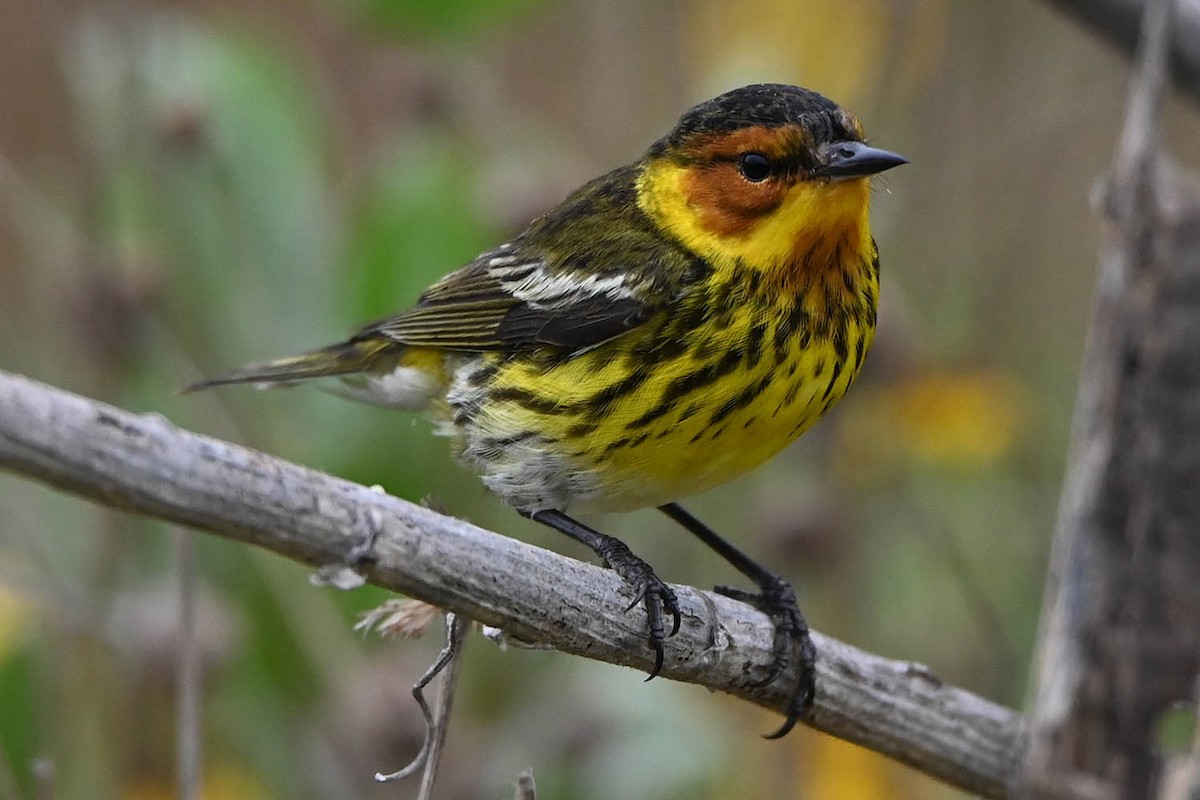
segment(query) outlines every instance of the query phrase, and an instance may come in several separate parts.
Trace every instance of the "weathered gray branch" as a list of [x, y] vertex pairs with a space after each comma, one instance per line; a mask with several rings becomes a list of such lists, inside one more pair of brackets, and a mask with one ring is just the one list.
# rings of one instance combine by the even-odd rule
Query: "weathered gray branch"
[[[476, 527], [371, 489], [222, 441], [181, 430], [157, 415], [137, 415], [0, 371], [0, 466], [111, 506], [174, 521], [264, 548], [314, 566], [342, 563], [351, 547], [374, 530], [376, 564], [367, 571], [370, 582], [463, 614], [522, 639], [586, 657], [645, 670], [651, 666], [640, 609], [626, 612], [621, 583], [611, 572]], [[921, 665], [882, 658], [814, 633], [819, 652], [817, 704], [808, 722], [815, 728], [868, 747], [984, 797], [1006, 797], [1022, 749], [1024, 724], [1018, 713], [943, 683]], [[668, 640], [664, 677], [700, 684], [780, 711], [786, 705], [786, 678], [764, 688], [752, 685], [771, 662], [772, 623], [758, 611], [724, 597], [688, 587], [677, 587], [684, 620], [679, 634]]]
[[1107, 222], [1097, 284], [1097, 296], [1078, 398], [1070, 462], [1059, 514], [1041, 642], [1036, 698], [1032, 707], [1030, 749], [1025, 768], [1026, 792], [1037, 798], [1138, 798], [1155, 796], [1163, 764], [1154, 736], [1160, 715], [1176, 702], [1194, 705], [1200, 662], [1200, 180], [1169, 160], [1158, 132], [1171, 27], [1171, 0], [1152, 0], [1120, 148], [1102, 199]]

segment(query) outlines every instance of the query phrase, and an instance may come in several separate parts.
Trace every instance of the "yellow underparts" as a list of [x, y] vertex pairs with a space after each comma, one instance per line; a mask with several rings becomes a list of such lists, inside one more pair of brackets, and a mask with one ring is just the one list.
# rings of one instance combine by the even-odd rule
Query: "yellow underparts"
[[864, 352], [874, 331], [855, 326], [846, 332], [848, 360], [839, 360], [830, 341], [815, 341], [803, 349], [798, 339], [778, 354], [768, 345], [753, 366], [743, 357], [729, 373], [664, 403], [680, 383], [721, 361], [757, 321], [746, 313], [723, 331], [696, 334], [703, 344], [657, 366], [637, 390], [600, 408], [588, 404], [598, 391], [629, 378], [628, 354], [620, 339], [546, 371], [531, 362], [509, 362], [496, 377], [495, 387], [536, 387], [536, 396], [557, 401], [557, 410], [537, 410], [515, 402], [486, 404], [479, 419], [496, 435], [521, 431], [538, 431], [542, 442], [551, 442], [570, 467], [593, 478], [598, 492], [592, 497], [571, 497], [571, 507], [612, 511], [659, 505], [705, 491], [733, 480], [771, 458], [815, 423], [846, 392], [857, 373], [857, 342], [862, 339]]

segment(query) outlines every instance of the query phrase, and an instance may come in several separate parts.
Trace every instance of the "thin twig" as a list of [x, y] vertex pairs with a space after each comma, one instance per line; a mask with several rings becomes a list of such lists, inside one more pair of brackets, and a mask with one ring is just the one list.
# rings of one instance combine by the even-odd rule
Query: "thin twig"
[[446, 633], [446, 648], [449, 652], [449, 658], [439, 688], [433, 728], [430, 732], [433, 741], [429, 753], [428, 762], [423, 774], [418, 800], [432, 800], [433, 789], [449, 729], [449, 723], [462, 662], [462, 652], [466, 634], [470, 627], [468, 620], [449, 612], [445, 617]]
[[[413, 687], [412, 694], [422, 713], [426, 730], [419, 753], [405, 767], [388, 774], [376, 773], [375, 780], [379, 782], [392, 782], [402, 780], [423, 770], [418, 800], [428, 800], [431, 796], [448, 729], [448, 724], [456, 689], [463, 645], [469, 623], [454, 613], [446, 613], [444, 617], [445, 631], [445, 644], [435, 660]], [[435, 678], [444, 672], [443, 679], [439, 686], [436, 711], [431, 711], [424, 694], [425, 687]]]

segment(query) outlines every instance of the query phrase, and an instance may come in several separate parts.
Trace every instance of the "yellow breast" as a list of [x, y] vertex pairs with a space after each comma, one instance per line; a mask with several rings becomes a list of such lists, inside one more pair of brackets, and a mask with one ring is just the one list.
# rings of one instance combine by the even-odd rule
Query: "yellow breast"
[[767, 460], [797, 438], [842, 397], [858, 373], [874, 333], [877, 271], [873, 248], [846, 268], [863, 285], [852, 305], [830, 302], [820, 290], [792, 298], [762, 291], [762, 280], [749, 273], [725, 275], [679, 308], [606, 345], [567, 359], [495, 359], [472, 424], [476, 443], [486, 439], [491, 460], [472, 459], [491, 488], [519, 505], [540, 497], [578, 509], [623, 510], [665, 503], [726, 483]]

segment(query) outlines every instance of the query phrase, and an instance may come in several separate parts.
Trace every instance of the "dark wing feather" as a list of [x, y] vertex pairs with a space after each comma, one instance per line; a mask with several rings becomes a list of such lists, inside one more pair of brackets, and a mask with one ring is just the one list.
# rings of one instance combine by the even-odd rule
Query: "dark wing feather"
[[537, 347], [588, 349], [632, 330], [663, 309], [709, 272], [707, 263], [664, 238], [636, 203], [637, 164], [619, 169], [583, 186], [513, 241], [484, 254], [431, 286], [412, 309], [363, 329], [359, 337], [381, 336], [400, 343], [466, 351], [494, 350], [515, 351]]
[[421, 303], [407, 311], [369, 327], [363, 333], [376, 333], [405, 344], [441, 347], [449, 349], [497, 349], [503, 344], [496, 334], [497, 329], [513, 304], [513, 298], [498, 292], [489, 299], [475, 297], [461, 301], [447, 300], [433, 304]]
[[[378, 335], [407, 344], [468, 351], [489, 350], [516, 350], [539, 346], [584, 349], [620, 335], [644, 322], [667, 298], [648, 291], [592, 291], [584, 276], [573, 282], [567, 269], [556, 270], [543, 261], [519, 262], [496, 269], [488, 266], [499, 254], [518, 254], [493, 250], [430, 287], [413, 308], [365, 328], [359, 335]], [[544, 302], [539, 300], [537, 288], [543, 283], [548, 287]], [[545, 272], [558, 276], [552, 281], [539, 280]]]
[[501, 322], [497, 332], [499, 338], [510, 345], [539, 344], [574, 349], [591, 347], [620, 335], [636, 327], [648, 319], [652, 308], [640, 300], [586, 297], [563, 308], [551, 310], [534, 308], [524, 303], [512, 307]]

